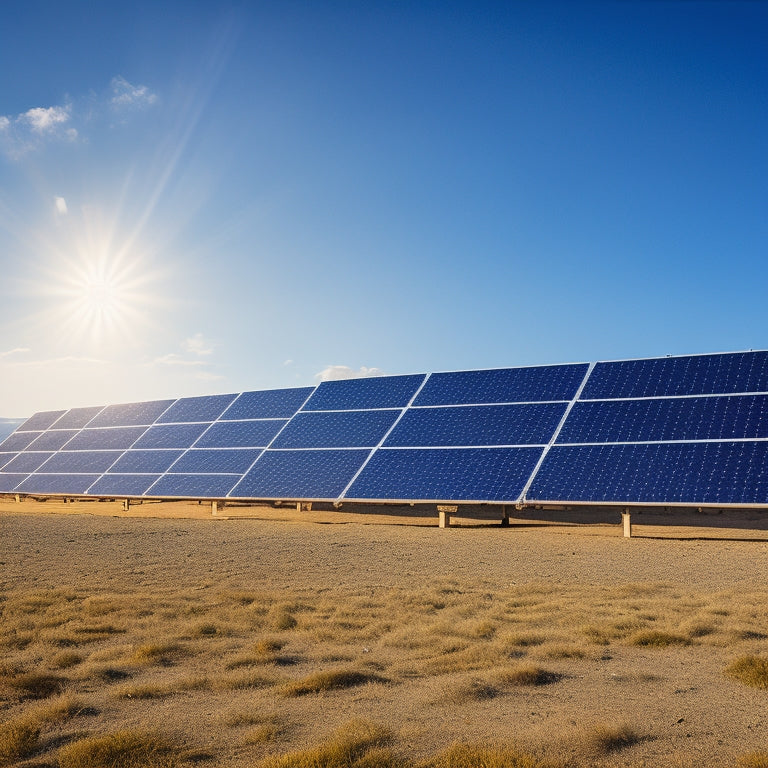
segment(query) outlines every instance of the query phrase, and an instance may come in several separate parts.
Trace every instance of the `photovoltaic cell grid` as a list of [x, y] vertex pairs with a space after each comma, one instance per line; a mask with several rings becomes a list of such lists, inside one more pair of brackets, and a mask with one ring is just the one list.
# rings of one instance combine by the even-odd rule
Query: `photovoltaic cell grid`
[[748, 352], [582, 364], [412, 375], [324, 382], [315, 388], [274, 390], [37, 413], [0, 445], [0, 492], [76, 495], [211, 498], [467, 502], [650, 503], [708, 505], [768, 504], [768, 352]]

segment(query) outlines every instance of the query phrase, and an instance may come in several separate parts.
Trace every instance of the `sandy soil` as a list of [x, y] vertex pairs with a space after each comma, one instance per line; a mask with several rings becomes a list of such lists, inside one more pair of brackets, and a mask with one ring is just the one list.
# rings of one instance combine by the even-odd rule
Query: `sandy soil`
[[[209, 507], [188, 506], [200, 519], [177, 519], [166, 509], [140, 510], [169, 517], [128, 517], [118, 505], [90, 505], [88, 514], [60, 514], [79, 510], [77, 505], [0, 504], [0, 591], [5, 599], [22, 593], [67, 589], [86, 595], [193, 593], [199, 601], [215, 604], [224, 590], [263, 590], [293, 599], [318, 595], [338, 603], [399, 590], [433, 590], [447, 583], [479, 604], [490, 604], [528, 586], [552, 588], [565, 597], [596, 593], [643, 596], [662, 591], [673, 600], [700, 606], [749, 594], [752, 606], [768, 599], [768, 544], [764, 522], [735, 527], [677, 527], [651, 519], [634, 530], [642, 538], [624, 539], [617, 523], [577, 526], [515, 521], [507, 528], [470, 521], [464, 527], [446, 530], [435, 528], [436, 518], [392, 518], [421, 525], [369, 525], [359, 515], [318, 512], [297, 514], [290, 510], [248, 510], [248, 519], [211, 520]], [[654, 649], [613, 642], [578, 659], [561, 659], [545, 664], [563, 676], [560, 683], [479, 701], [451, 705], [441, 700], [454, 677], [431, 676], [281, 701], [268, 691], [188, 692], [124, 709], [91, 685], [84, 690], [101, 714], [89, 720], [88, 732], [102, 732], [126, 725], [170, 728], [188, 746], [211, 751], [214, 766], [254, 765], [265, 753], [311, 745], [351, 718], [360, 717], [388, 726], [397, 736], [398, 747], [420, 758], [457, 741], [515, 741], [551, 758], [578, 755], [584, 732], [594, 725], [628, 723], [644, 737], [631, 748], [579, 764], [623, 766], [731, 765], [742, 753], [768, 749], [768, 691], [749, 688], [724, 676], [723, 670], [738, 654], [768, 652], [768, 620], [751, 609], [753, 621], [766, 628], [737, 648], [723, 642]], [[221, 712], [247, 704], [272, 712], [291, 724], [288, 738], [276, 744], [246, 746], [220, 724]], [[15, 716], [23, 705], [6, 697], [0, 716]], [[398, 650], [389, 648], [380, 658], [396, 666]], [[200, 674], [214, 674], [213, 662], [200, 661]]]

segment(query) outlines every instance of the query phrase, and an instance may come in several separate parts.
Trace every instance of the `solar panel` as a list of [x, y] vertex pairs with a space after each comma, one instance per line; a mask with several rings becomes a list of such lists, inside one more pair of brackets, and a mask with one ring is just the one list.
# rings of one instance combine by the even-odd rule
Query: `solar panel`
[[123, 453], [109, 469], [109, 473], [129, 474], [134, 473], [149, 473], [162, 474], [183, 454], [182, 450], [130, 450]]
[[760, 441], [570, 446], [555, 447], [549, 452], [527, 496], [528, 500], [610, 503], [632, 502], [636, 503], [764, 504], [768, 503], [768, 442]]
[[98, 406], [94, 407], [89, 407], [75, 408], [71, 409], [62, 415], [53, 425], [53, 429], [79, 429], [85, 427], [99, 412], [103, 410], [103, 406]]
[[89, 495], [102, 496], [139, 497], [143, 495], [152, 484], [158, 479], [159, 475], [135, 474], [110, 474], [102, 475], [88, 490]]
[[271, 420], [228, 422], [219, 422], [214, 424], [196, 444], [196, 447], [214, 448], [239, 447], [266, 448], [287, 422], [283, 419], [273, 419]]
[[132, 403], [36, 413], [0, 445], [0, 493], [206, 498], [524, 503], [636, 503], [708, 505], [766, 505], [768, 477], [768, 351], [396, 376], [324, 382], [318, 386]]
[[407, 405], [424, 380], [425, 375], [387, 376], [322, 382], [311, 397], [302, 410], [341, 410], [387, 408], [401, 408]]
[[335, 448], [374, 447], [379, 443], [401, 412], [400, 410], [371, 410], [367, 411], [357, 411], [303, 412], [296, 415], [275, 440], [272, 447], [277, 448]]
[[222, 420], [265, 419], [274, 418], [290, 418], [302, 406], [314, 389], [310, 387], [303, 388], [245, 392], [237, 398], [221, 417]]
[[121, 451], [108, 451], [61, 451], [52, 455], [41, 469], [45, 473], [98, 473], [105, 472], [121, 455]]
[[115, 449], [126, 449], [132, 446], [145, 431], [145, 427], [119, 427], [113, 428], [82, 429], [67, 444], [67, 450], [92, 450]]
[[735, 353], [663, 358], [597, 363], [583, 394], [583, 399], [647, 397], [762, 392], [768, 392], [768, 351]]
[[31, 473], [35, 471], [53, 455], [51, 452], [28, 452], [18, 454], [15, 458], [3, 467], [3, 471], [11, 473]]
[[157, 419], [158, 423], [209, 422], [218, 418], [232, 402], [236, 398], [235, 394], [211, 396], [184, 398], [177, 401]]
[[84, 495], [89, 487], [99, 478], [98, 474], [41, 474], [30, 475], [13, 489], [8, 489], [22, 493], [64, 495]]
[[173, 466], [170, 471], [174, 473], [185, 473], [189, 474], [202, 473], [228, 473], [242, 476], [253, 464], [261, 453], [261, 449], [192, 449], [184, 454]]
[[154, 423], [162, 414], [165, 410], [175, 402], [174, 400], [161, 400], [108, 406], [103, 409], [88, 423], [89, 427], [140, 426], [148, 426]]
[[438, 405], [458, 405], [569, 400], [573, 398], [588, 369], [588, 364], [565, 365], [440, 373], [432, 374], [413, 403], [417, 406]]
[[17, 430], [5, 439], [0, 445], [0, 451], [5, 452], [24, 450], [28, 446], [43, 433], [41, 432], [21, 432]]
[[57, 451], [66, 445], [72, 437], [77, 434], [77, 430], [66, 430], [52, 429], [42, 433], [28, 445], [28, 450], [32, 451], [43, 450]]
[[150, 496], [172, 498], [224, 498], [239, 479], [239, 475], [193, 474], [167, 474], [157, 480], [145, 493]]
[[408, 410], [384, 443], [385, 447], [489, 446], [507, 446], [527, 444], [547, 444], [565, 411], [566, 403], [537, 403], [515, 405], [430, 408], [413, 408]]
[[149, 449], [158, 448], [174, 448], [185, 449], [192, 446], [210, 425], [204, 423], [180, 424], [153, 426], [146, 430], [132, 447]]
[[266, 451], [242, 480], [232, 491], [231, 496], [237, 498], [256, 498], [265, 499], [278, 498], [301, 499], [337, 499], [369, 455], [369, 450], [350, 449], [346, 450], [290, 450]]
[[46, 430], [56, 422], [66, 411], [48, 411], [35, 414], [20, 425], [17, 431], [24, 432]]
[[542, 448], [519, 448], [409, 449], [382, 449], [377, 451], [347, 492], [346, 498], [360, 500], [429, 501], [505, 501], [518, 498], [528, 477], [542, 452]]

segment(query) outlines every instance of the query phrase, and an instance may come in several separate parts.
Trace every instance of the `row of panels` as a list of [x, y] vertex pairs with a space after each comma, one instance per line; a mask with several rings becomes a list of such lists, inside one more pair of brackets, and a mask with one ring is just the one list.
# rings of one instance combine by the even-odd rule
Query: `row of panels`
[[[597, 494], [592, 474], [577, 470], [579, 456], [611, 462], [618, 485], [632, 495], [642, 490], [620, 466], [625, 455], [635, 462], [657, 450], [676, 462], [690, 453], [663, 453], [676, 445], [642, 445], [675, 441], [717, 441], [726, 453], [720, 454], [708, 443], [691, 443], [704, 456], [745, 455], [756, 447], [723, 441], [765, 441], [768, 436], [768, 353], [760, 352], [606, 363], [476, 371], [325, 382], [318, 387], [171, 400], [36, 414], [0, 446], [0, 491], [103, 495], [264, 498], [516, 501], [528, 487], [527, 498], [542, 499], [540, 480], [553, 471], [561, 485], [549, 481], [546, 493], [568, 493], [577, 502], [579, 486]], [[747, 478], [752, 483], [738, 502], [727, 500], [739, 494], [707, 479], [706, 461], [700, 470], [700, 484], [686, 484], [681, 492], [699, 494], [717, 487], [721, 503], [763, 503], [758, 475], [732, 475], [734, 487]], [[668, 493], [655, 466], [645, 481]], [[683, 465], [668, 469], [676, 477], [685, 475]], [[557, 464], [557, 458], [573, 454], [573, 463]], [[624, 498], [611, 486], [601, 493]], [[690, 503], [710, 503], [691, 496]]]
[[[382, 443], [386, 447], [503, 446], [548, 444], [566, 411], [566, 403], [535, 403], [515, 405], [471, 406], [395, 409], [360, 411], [298, 412], [291, 420], [281, 419], [132, 427], [16, 432], [0, 445], [0, 453], [164, 449], [209, 448], [371, 448]], [[610, 401], [576, 401], [556, 438], [559, 444], [768, 438], [768, 395], [739, 395], [732, 396]]]
[[[476, 501], [505, 502], [518, 500], [543, 451], [537, 447], [511, 448], [429, 449], [381, 449], [374, 453], [358, 450], [322, 451], [267, 451], [244, 478], [237, 474], [192, 473], [188, 474], [78, 474], [2, 475], [0, 491], [7, 491], [6, 479], [15, 484], [18, 492], [64, 494], [206, 498], [297, 498], [372, 501]], [[547, 454], [524, 499], [528, 502], [688, 504], [768, 504], [768, 442], [692, 443], [553, 447]]]

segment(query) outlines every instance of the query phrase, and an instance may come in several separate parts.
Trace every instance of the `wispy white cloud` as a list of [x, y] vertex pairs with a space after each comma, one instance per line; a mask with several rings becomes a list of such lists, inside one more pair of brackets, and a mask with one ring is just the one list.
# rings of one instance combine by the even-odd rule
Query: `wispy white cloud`
[[203, 334], [199, 332], [186, 339], [183, 343], [183, 348], [188, 352], [197, 355], [210, 355], [214, 350], [212, 343], [207, 340], [203, 337]]
[[49, 141], [74, 142], [78, 137], [78, 130], [71, 125], [72, 115], [72, 106], [68, 104], [64, 106], [36, 107], [14, 116], [0, 116], [0, 147], [7, 156], [17, 158]]
[[56, 132], [61, 126], [69, 122], [71, 115], [71, 106], [53, 106], [46, 108], [40, 107], [31, 109], [24, 113], [18, 116], [17, 121], [21, 123], [25, 123], [30, 126], [31, 130], [38, 134], [48, 134]]
[[292, 365], [294, 361], [291, 359], [286, 359], [283, 364], [285, 367]]
[[115, 76], [111, 82], [111, 91], [112, 95], [110, 101], [111, 106], [116, 109], [135, 108], [140, 108], [152, 105], [157, 102], [157, 94], [153, 92], [145, 85], [133, 85], [121, 76]]
[[31, 351], [30, 348], [22, 347], [17, 347], [0, 353], [0, 358], [6, 358], [20, 354], [28, 353]]
[[370, 368], [363, 366], [356, 370], [344, 365], [330, 365], [315, 375], [315, 378], [320, 381], [327, 381], [349, 379], [373, 377], [385, 374], [380, 368]]
[[65, 198], [58, 196], [57, 195], [54, 199], [56, 213], [63, 216], [67, 214], [68, 210], [67, 204]]
[[199, 360], [190, 360], [176, 353], [168, 353], [168, 354], [155, 358], [153, 362], [160, 365], [192, 367], [198, 367], [208, 365], [207, 361]]
[[72, 143], [78, 140], [86, 125], [98, 124], [98, 118], [109, 116], [110, 123], [116, 113], [125, 114], [152, 106], [158, 102], [158, 95], [146, 85], [134, 85], [120, 75], [112, 79], [108, 90], [102, 90], [99, 94], [84, 96], [62, 105], [38, 106], [16, 115], [0, 115], [0, 151], [12, 160], [18, 160], [30, 152], [41, 148], [49, 142], [63, 142]]

